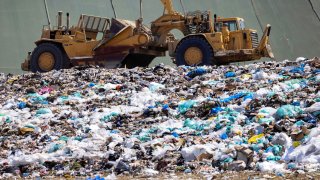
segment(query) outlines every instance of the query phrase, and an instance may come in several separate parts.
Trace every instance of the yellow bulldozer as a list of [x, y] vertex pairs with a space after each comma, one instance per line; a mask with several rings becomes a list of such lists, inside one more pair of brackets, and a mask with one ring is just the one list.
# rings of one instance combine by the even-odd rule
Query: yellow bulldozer
[[[117, 19], [115, 13], [115, 18], [110, 18], [86, 15], [82, 14], [80, 17], [77, 25], [69, 27], [70, 17], [68, 12], [67, 15], [66, 26], [62, 24], [63, 13], [59, 12], [57, 16], [57, 26], [51, 27], [50, 19], [48, 17], [48, 25], [44, 26], [40, 40], [35, 42], [36, 46], [33, 52], [29, 52], [26, 60], [21, 64], [22, 70], [37, 72], [46, 72], [55, 69], [57, 70], [74, 66], [91, 65], [97, 65], [108, 68], [114, 68], [123, 67], [132, 68], [138, 66], [147, 67], [155, 57], [164, 56], [168, 51], [175, 64], [192, 66], [199, 65], [227, 64], [233, 62], [256, 60], [262, 57], [273, 57], [269, 41], [271, 26], [267, 25], [260, 41], [256, 30], [246, 28], [243, 19], [238, 17], [224, 18], [213, 16], [210, 11], [179, 12], [175, 11], [171, 0], [161, 0], [164, 7], [164, 14], [151, 23], [151, 29], [143, 25], [142, 10], [142, 0], [140, 0], [140, 18], [135, 21]], [[177, 39], [170, 32], [175, 29], [180, 30], [185, 36], [181, 39]], [[182, 1], [180, 1], [183, 8], [184, 9]]]

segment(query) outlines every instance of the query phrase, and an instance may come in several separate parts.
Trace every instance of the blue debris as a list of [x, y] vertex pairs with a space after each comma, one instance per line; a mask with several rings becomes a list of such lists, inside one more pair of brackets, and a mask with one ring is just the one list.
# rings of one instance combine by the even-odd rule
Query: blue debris
[[179, 134], [175, 132], [172, 132], [172, 136], [175, 136], [173, 137], [178, 138], [179, 136]]
[[245, 95], [247, 94], [245, 93], [239, 92], [241, 93], [237, 93], [231, 96], [230, 96], [227, 98], [220, 100], [220, 102], [224, 103], [228, 103], [232, 101], [233, 100], [238, 99], [244, 96]]
[[26, 108], [26, 103], [24, 102], [19, 102], [17, 106], [18, 106], [19, 109], [23, 109]]
[[223, 141], [224, 140], [228, 138], [228, 135], [225, 133], [224, 133], [220, 135], [220, 137]]
[[166, 104], [162, 106], [162, 110], [164, 111], [169, 109], [169, 105], [167, 104]]
[[95, 85], [95, 83], [91, 83], [93, 82], [89, 83], [88, 87], [94, 87]]
[[186, 76], [191, 77], [189, 78], [194, 78], [194, 77], [202, 75], [207, 73], [207, 70], [201, 67], [200, 67], [196, 69], [189, 72], [188, 72]]
[[305, 64], [303, 64], [299, 67], [296, 67], [290, 70], [289, 72], [291, 73], [295, 73], [304, 74], [304, 68]]
[[237, 76], [236, 75], [236, 73], [234, 72], [230, 72], [232, 71], [225, 73], [225, 77], [228, 78]]
[[215, 107], [217, 108], [212, 108], [210, 112], [212, 114], [216, 114], [224, 110], [224, 109], [220, 107]]

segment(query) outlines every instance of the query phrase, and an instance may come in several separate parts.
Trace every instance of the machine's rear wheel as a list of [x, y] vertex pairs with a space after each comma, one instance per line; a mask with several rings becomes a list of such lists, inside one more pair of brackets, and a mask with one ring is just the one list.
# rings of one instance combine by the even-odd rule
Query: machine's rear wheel
[[204, 39], [200, 37], [196, 36], [191, 36], [181, 41], [176, 50], [176, 61], [178, 66], [185, 65], [189, 66], [202, 65], [212, 65], [213, 63], [213, 51], [209, 43]]
[[46, 72], [50, 71], [54, 69], [59, 70], [64, 68], [68, 68], [69, 64], [69, 62], [67, 58], [65, 53], [57, 46], [53, 44], [49, 43], [44, 43], [39, 45], [38, 45], [33, 52], [31, 56], [31, 71], [34, 72]]

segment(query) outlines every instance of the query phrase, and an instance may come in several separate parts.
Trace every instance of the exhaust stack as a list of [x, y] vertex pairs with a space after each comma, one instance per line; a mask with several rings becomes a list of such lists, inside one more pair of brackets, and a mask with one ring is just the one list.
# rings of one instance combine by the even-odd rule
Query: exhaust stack
[[68, 12], [66, 14], [67, 17], [66, 22], [66, 34], [69, 34], [69, 30], [70, 16]]
[[214, 14], [214, 24], [213, 22], [214, 26], [214, 31], [217, 32], [217, 26], [216, 28], [217, 23], [216, 25], [217, 21], [217, 16], [218, 15]]
[[58, 18], [57, 16], [58, 20], [58, 24], [57, 25], [59, 30], [63, 29], [62, 28], [62, 16], [63, 12], [61, 11], [58, 12]]

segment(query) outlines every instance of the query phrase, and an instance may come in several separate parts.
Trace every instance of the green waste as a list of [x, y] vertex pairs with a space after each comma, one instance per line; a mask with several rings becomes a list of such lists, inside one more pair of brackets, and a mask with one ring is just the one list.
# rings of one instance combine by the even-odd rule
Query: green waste
[[66, 142], [67, 142], [69, 138], [70, 137], [64, 136], [62, 136], [58, 139]]
[[282, 158], [279, 156], [268, 156], [267, 159], [267, 161], [278, 161]]
[[291, 105], [283, 105], [285, 106], [281, 106], [276, 112], [277, 117], [280, 119], [287, 117], [292, 118], [296, 117], [301, 114], [303, 113], [303, 111], [300, 107]]
[[179, 107], [179, 112], [183, 114], [184, 113], [186, 112], [196, 104], [196, 101], [192, 100], [189, 100], [184, 102], [180, 104], [179, 103], [178, 109]]
[[29, 128], [31, 128], [35, 129], [35, 126], [31, 124], [28, 124], [23, 127]]
[[101, 121], [106, 122], [110, 121], [112, 118], [118, 116], [119, 114], [115, 112], [113, 112], [111, 113], [107, 115], [106, 115], [100, 119]]
[[8, 116], [5, 121], [7, 123], [11, 123], [12, 121]]
[[74, 139], [74, 140], [81, 141], [82, 141], [83, 138], [80, 136], [76, 136]]
[[233, 162], [233, 159], [229, 157], [225, 159], [221, 162], [225, 163], [228, 163]]
[[37, 109], [36, 114], [39, 115], [51, 113], [53, 112], [49, 109], [47, 108], [42, 108], [38, 110]]
[[152, 140], [149, 134], [144, 134], [142, 135], [137, 137], [140, 141], [144, 142], [148, 142], [148, 141]]
[[282, 146], [280, 145], [275, 145], [272, 147], [272, 151], [274, 155], [280, 155], [280, 154], [282, 151]]
[[259, 124], [269, 124], [273, 122], [274, 120], [274, 118], [260, 118], [258, 121]]
[[192, 129], [199, 131], [205, 130], [203, 129], [209, 125], [209, 124], [203, 122], [197, 121], [192, 120], [188, 118], [188, 120], [187, 118], [184, 122], [184, 125], [182, 126]]
[[63, 145], [61, 144], [54, 144], [49, 148], [48, 153], [52, 153], [57, 151], [63, 147]]
[[240, 113], [233, 110], [229, 108], [226, 108], [224, 113], [218, 115], [215, 121], [216, 122], [218, 123], [225, 120], [229, 120], [230, 121], [226, 124], [230, 125], [235, 123], [234, 122], [238, 119], [237, 118]]

